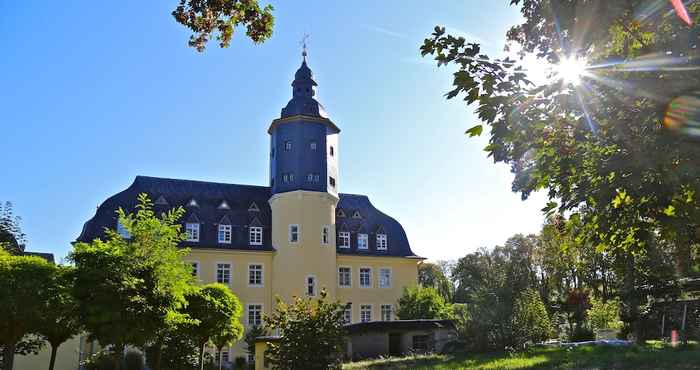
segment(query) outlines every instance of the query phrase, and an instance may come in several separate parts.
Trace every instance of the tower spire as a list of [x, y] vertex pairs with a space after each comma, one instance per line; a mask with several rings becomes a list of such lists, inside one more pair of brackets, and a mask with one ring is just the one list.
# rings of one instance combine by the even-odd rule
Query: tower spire
[[304, 34], [301, 40], [302, 49], [302, 53], [303, 61], [306, 62], [307, 52], [307, 39], [311, 36], [308, 34]]

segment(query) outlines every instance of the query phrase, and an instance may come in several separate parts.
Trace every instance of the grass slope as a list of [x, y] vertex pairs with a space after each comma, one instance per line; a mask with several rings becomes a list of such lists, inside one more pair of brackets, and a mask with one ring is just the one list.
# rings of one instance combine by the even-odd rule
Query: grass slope
[[700, 369], [700, 346], [693, 344], [686, 347], [673, 348], [657, 343], [650, 343], [644, 346], [620, 347], [584, 346], [570, 349], [560, 348], [537, 348], [525, 353], [520, 353], [511, 355], [506, 353], [438, 355], [418, 355], [399, 358], [391, 358], [345, 364], [344, 370], [357, 369], [442, 369], [507, 370], [511, 369], [582, 370], [640, 370], [661, 369], [665, 370], [680, 369]]

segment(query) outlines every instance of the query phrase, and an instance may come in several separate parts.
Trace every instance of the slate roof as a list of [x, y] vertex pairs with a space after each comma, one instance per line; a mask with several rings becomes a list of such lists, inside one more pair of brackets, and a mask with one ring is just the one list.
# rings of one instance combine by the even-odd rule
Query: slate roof
[[[82, 232], [77, 238], [77, 242], [86, 242], [105, 237], [104, 228], [115, 229], [117, 224], [116, 211], [119, 207], [132, 212], [135, 208], [138, 194], [146, 193], [155, 204], [154, 209], [159, 213], [180, 205], [187, 210], [181, 222], [200, 222], [200, 237], [198, 242], [182, 242], [182, 246], [193, 248], [212, 248], [241, 250], [274, 251], [271, 241], [271, 210], [268, 202], [271, 195], [270, 187], [138, 176], [133, 183], [126, 189], [105, 200], [98, 208], [94, 217], [85, 223]], [[351, 248], [338, 248], [338, 254], [388, 256], [418, 258], [411, 250], [405, 232], [398, 222], [375, 208], [366, 195], [340, 194], [338, 208], [344, 210], [346, 217], [336, 217], [337, 231], [347, 230], [351, 232]], [[263, 244], [259, 246], [250, 246], [248, 240], [248, 228], [251, 225], [263, 227]], [[217, 240], [219, 223], [232, 225], [232, 244], [219, 244]], [[388, 251], [376, 251], [376, 234], [379, 229], [388, 236]], [[357, 250], [357, 232], [369, 234], [369, 250]], [[351, 218], [356, 210], [363, 218]], [[248, 210], [254, 202], [258, 211]], [[223, 201], [228, 205], [227, 209], [219, 208]], [[196, 202], [197, 206], [190, 206], [192, 200]]]
[[52, 264], [56, 263], [55, 262], [54, 256], [52, 253], [36, 252], [31, 252], [25, 251], [21, 254], [25, 256], [30, 256], [39, 257], [44, 259], [48, 262]]

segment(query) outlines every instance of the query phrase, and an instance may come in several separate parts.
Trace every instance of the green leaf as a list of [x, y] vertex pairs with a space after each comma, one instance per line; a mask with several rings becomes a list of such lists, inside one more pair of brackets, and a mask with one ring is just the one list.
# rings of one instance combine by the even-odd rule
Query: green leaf
[[674, 206], [673, 205], [669, 205], [666, 209], [663, 210], [663, 213], [667, 216], [671, 217], [675, 217], [676, 213], [676, 210]]
[[477, 125], [469, 129], [464, 133], [467, 134], [471, 137], [478, 136], [479, 136], [482, 134], [483, 130], [483, 126], [481, 125]]

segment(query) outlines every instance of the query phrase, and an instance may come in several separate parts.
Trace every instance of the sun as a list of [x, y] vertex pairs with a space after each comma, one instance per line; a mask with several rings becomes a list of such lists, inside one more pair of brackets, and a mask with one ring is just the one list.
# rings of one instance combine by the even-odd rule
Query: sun
[[583, 76], [586, 71], [586, 63], [584, 59], [572, 57], [561, 58], [559, 65], [554, 65], [555, 77], [563, 81], [563, 83], [575, 86], [579, 85]]

